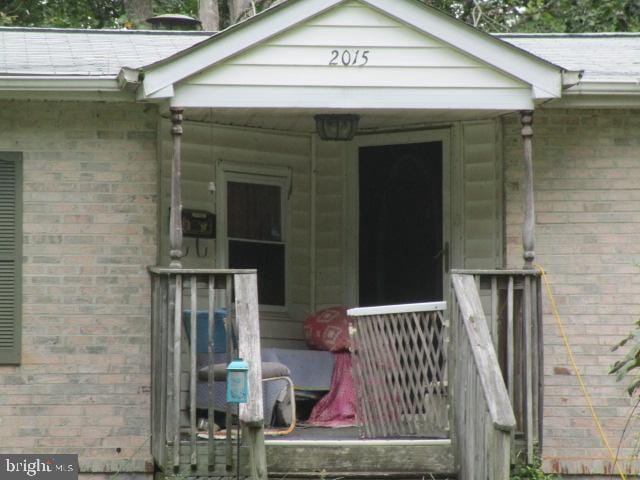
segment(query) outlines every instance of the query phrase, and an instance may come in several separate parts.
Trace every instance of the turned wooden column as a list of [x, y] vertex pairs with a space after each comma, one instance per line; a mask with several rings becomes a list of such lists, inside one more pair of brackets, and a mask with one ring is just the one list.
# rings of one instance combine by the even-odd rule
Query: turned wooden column
[[170, 107], [172, 126], [171, 131], [173, 147], [172, 152], [171, 185], [171, 209], [169, 233], [170, 249], [170, 267], [175, 268], [181, 268], [182, 248], [183, 239], [182, 224], [181, 171], [181, 139], [183, 132], [182, 122], [183, 120], [183, 109], [178, 107]]
[[533, 111], [522, 111], [521, 114], [522, 135], [524, 151], [524, 178], [523, 183], [524, 217], [522, 233], [522, 238], [524, 265], [524, 269], [532, 269], [535, 256], [535, 213], [534, 200], [533, 177], [532, 141], [533, 131], [532, 127], [533, 119]]

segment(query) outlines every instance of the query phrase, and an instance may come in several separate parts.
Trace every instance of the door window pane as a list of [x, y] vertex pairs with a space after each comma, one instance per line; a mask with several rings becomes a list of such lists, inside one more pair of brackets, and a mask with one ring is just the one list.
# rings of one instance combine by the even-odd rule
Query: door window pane
[[236, 182], [229, 182], [227, 187], [228, 203], [228, 237], [233, 238], [238, 238], [269, 241], [282, 241], [281, 210], [281, 190], [279, 186]]
[[258, 270], [258, 291], [260, 304], [264, 305], [285, 306], [285, 245], [282, 227], [282, 186], [276, 185], [236, 181], [228, 181], [227, 186], [228, 264], [230, 268], [249, 268]]
[[229, 240], [229, 263], [231, 268], [258, 268], [258, 291], [260, 304], [285, 306], [285, 274], [284, 270], [285, 260], [285, 248], [283, 244], [261, 243]]

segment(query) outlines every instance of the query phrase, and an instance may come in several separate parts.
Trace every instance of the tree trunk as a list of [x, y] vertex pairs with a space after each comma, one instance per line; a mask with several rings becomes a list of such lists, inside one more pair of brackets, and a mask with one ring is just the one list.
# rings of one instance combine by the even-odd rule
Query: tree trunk
[[252, 4], [251, 0], [229, 0], [229, 11], [230, 23], [233, 24], [237, 23], [246, 14], [252, 11]]
[[216, 31], [220, 30], [220, 14], [218, 0], [199, 0], [199, 18], [202, 24], [202, 29], [206, 31]]
[[135, 28], [148, 28], [149, 26], [146, 22], [147, 19], [153, 16], [152, 0], [124, 0], [124, 4], [125, 12], [129, 20], [134, 24]]

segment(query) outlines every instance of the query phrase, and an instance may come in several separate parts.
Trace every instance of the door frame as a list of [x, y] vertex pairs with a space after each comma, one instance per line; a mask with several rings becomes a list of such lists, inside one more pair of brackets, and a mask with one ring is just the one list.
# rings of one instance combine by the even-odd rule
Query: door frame
[[[442, 214], [443, 224], [443, 246], [449, 245], [449, 257], [451, 257], [451, 170], [452, 166], [451, 157], [451, 150], [452, 136], [451, 128], [439, 128], [428, 130], [374, 134], [357, 136], [347, 147], [346, 158], [346, 171], [344, 216], [345, 222], [343, 230], [345, 234], [344, 240], [345, 304], [352, 306], [359, 306], [359, 152], [359, 147], [435, 142], [442, 142], [442, 172], [443, 210]], [[449, 297], [449, 281], [448, 274], [444, 271], [443, 278], [443, 301]]]

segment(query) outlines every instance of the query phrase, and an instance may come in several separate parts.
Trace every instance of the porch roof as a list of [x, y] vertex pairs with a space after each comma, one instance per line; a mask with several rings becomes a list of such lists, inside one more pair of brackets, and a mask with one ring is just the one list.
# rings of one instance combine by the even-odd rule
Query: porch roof
[[564, 85], [578, 81], [578, 72], [571, 72], [482, 32], [431, 7], [406, 0], [289, 0], [186, 50], [144, 68], [144, 80], [137, 94], [140, 100], [168, 100], [174, 106], [216, 108], [250, 108], [407, 109], [447, 109], [470, 110], [531, 109], [539, 102], [560, 97]]

